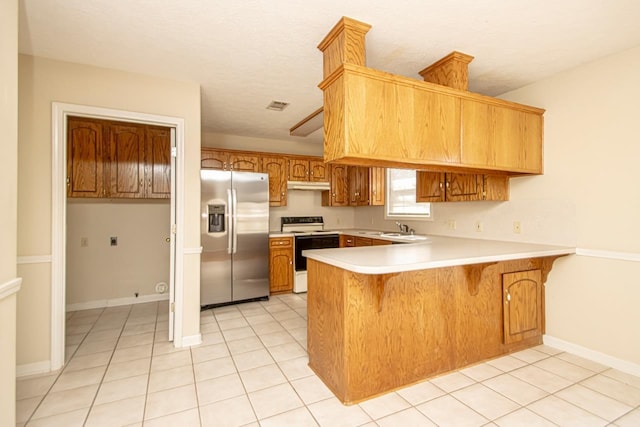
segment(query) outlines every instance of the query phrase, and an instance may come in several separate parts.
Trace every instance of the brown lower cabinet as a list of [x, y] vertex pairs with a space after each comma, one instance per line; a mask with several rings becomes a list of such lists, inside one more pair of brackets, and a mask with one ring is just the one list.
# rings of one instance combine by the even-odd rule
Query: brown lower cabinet
[[339, 243], [341, 248], [346, 247], [376, 246], [379, 245], [390, 245], [393, 243], [388, 240], [371, 238], [359, 236], [346, 235], [342, 234], [340, 237], [340, 241]]
[[269, 254], [269, 267], [270, 293], [274, 294], [292, 292], [293, 288], [293, 237], [269, 238], [269, 245], [270, 249]]

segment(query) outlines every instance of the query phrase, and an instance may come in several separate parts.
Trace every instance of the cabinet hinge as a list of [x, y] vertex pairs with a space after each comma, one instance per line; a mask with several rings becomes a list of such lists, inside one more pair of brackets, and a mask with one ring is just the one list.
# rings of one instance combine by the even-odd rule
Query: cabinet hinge
[[175, 312], [175, 303], [172, 302], [170, 305], [170, 312], [173, 312], [171, 313]]
[[171, 232], [172, 234], [176, 234], [177, 227], [176, 224], [171, 224]]
[[177, 158], [177, 147], [171, 147], [171, 156], [175, 158], [176, 156]]

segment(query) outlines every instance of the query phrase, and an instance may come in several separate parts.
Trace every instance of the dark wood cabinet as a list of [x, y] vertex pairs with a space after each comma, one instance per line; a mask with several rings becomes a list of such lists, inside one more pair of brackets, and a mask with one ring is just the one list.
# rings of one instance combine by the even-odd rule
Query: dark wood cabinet
[[110, 126], [109, 151], [109, 166], [110, 176], [108, 194], [109, 197], [118, 198], [144, 198], [145, 194], [144, 176], [145, 170], [144, 154], [145, 144], [145, 129], [139, 126], [114, 124]]
[[146, 198], [170, 198], [171, 192], [171, 130], [167, 128], [154, 127], [148, 126], [146, 132], [145, 158]]
[[97, 198], [104, 197], [106, 193], [105, 188], [106, 179], [105, 175], [104, 130], [103, 123], [89, 119], [70, 117], [67, 124], [67, 197]]
[[330, 165], [330, 191], [323, 191], [322, 196], [322, 206], [349, 206], [349, 174], [347, 165], [338, 165]]

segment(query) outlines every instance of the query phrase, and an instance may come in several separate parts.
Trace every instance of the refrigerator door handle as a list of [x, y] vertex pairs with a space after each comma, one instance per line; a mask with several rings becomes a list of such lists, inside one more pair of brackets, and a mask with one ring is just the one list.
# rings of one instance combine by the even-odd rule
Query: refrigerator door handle
[[234, 231], [232, 218], [233, 214], [232, 206], [233, 208], [232, 190], [227, 188], [227, 216], [228, 228], [227, 232], [228, 236], [227, 253], [232, 255], [233, 247], [233, 237]]
[[234, 255], [237, 251], [237, 193], [235, 188], [231, 190], [232, 194], [232, 203], [233, 209], [232, 220], [233, 224], [232, 229], [233, 239], [232, 246], [233, 250], [232, 252]]

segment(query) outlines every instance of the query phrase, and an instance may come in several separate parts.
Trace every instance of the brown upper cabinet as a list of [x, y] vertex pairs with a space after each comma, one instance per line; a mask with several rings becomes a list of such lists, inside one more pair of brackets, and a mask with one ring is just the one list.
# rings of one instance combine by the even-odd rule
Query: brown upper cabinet
[[80, 118], [70, 117], [67, 126], [67, 196], [85, 198], [171, 198], [170, 174], [170, 129], [147, 125], [106, 121], [88, 118]]
[[287, 160], [282, 157], [271, 157], [265, 156], [261, 158], [261, 167], [260, 171], [269, 175], [269, 205], [272, 207], [283, 206], [287, 206], [287, 191], [286, 187], [287, 183]]
[[341, 207], [350, 206], [349, 193], [349, 168], [347, 165], [333, 164], [329, 167], [330, 173], [330, 190], [322, 192], [322, 197], [321, 204], [324, 206], [328, 206]]
[[235, 171], [259, 172], [261, 167], [260, 162], [260, 158], [254, 153], [241, 153], [225, 150], [206, 148], [201, 148], [201, 168]]
[[365, 36], [371, 25], [343, 17], [318, 46], [323, 53], [323, 80], [319, 86], [323, 91], [324, 137], [324, 158], [326, 162], [367, 166], [398, 167], [460, 173], [477, 173], [507, 176], [542, 173], [543, 123], [544, 110], [467, 91], [468, 76], [466, 68], [472, 57], [462, 54], [453, 54], [434, 64], [421, 72], [426, 82], [365, 67]]
[[416, 202], [425, 202], [464, 201], [475, 201], [484, 200], [499, 201], [508, 200], [509, 190], [509, 182], [508, 177], [502, 176], [471, 174], [445, 173], [438, 172], [416, 171]]
[[320, 159], [291, 158], [289, 161], [289, 180], [294, 181], [301, 181], [324, 182], [329, 181], [328, 166]]

